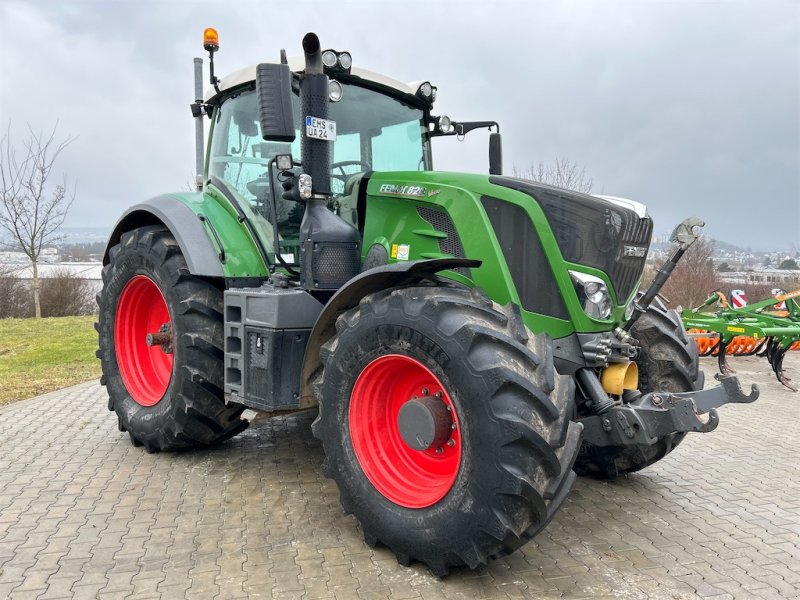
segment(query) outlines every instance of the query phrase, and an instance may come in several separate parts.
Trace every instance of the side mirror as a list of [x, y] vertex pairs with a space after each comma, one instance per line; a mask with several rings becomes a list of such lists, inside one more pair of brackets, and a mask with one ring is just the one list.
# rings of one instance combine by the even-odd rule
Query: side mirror
[[288, 65], [282, 64], [270, 64], [262, 63], [257, 66], [256, 73], [256, 86], [257, 92], [260, 124], [263, 139], [269, 141], [291, 142], [295, 140], [295, 123], [292, 105], [292, 74]]
[[502, 142], [500, 133], [491, 133], [489, 139], [489, 173], [492, 175], [502, 175]]

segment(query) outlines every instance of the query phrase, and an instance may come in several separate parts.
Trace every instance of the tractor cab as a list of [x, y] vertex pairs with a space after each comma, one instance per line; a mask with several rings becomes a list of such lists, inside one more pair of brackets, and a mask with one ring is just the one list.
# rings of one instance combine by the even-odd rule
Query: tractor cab
[[[224, 191], [230, 201], [243, 205], [257, 235], [261, 236], [269, 262], [287, 267], [290, 273], [301, 261], [300, 229], [306, 205], [285, 192], [295, 177], [313, 170], [314, 191], [324, 194], [326, 208], [354, 229], [363, 230], [365, 186], [373, 172], [411, 173], [432, 170], [431, 139], [436, 136], [461, 135], [478, 128], [498, 129], [495, 121], [454, 123], [447, 117], [431, 116], [437, 90], [428, 80], [406, 84], [368, 70], [353, 67], [350, 53], [331, 50], [320, 51], [319, 74], [327, 80], [314, 94], [301, 92], [312, 78], [307, 57], [283, 58], [280, 64], [264, 63], [241, 69], [218, 81], [213, 75], [213, 54], [212, 50], [212, 85], [201, 104], [192, 105], [197, 114], [201, 105], [212, 118], [211, 137], [203, 181]], [[501, 154], [499, 132], [490, 137], [490, 172], [500, 174]], [[282, 122], [280, 133], [266, 122], [274, 116]], [[277, 158], [291, 156], [292, 166], [278, 164]], [[321, 120], [315, 117], [322, 108], [327, 116]], [[259, 78], [259, 72], [271, 73], [269, 77]]]
[[[414, 87], [362, 69], [326, 69], [329, 73], [329, 122], [335, 123], [335, 129], [324, 132], [329, 142], [328, 170], [330, 179], [330, 196], [326, 206], [352, 226], [357, 226], [357, 198], [360, 183], [373, 171], [423, 171], [432, 169], [430, 146], [430, 109], [435, 88], [426, 82]], [[301, 119], [294, 120], [294, 141], [265, 141], [260, 117], [255, 65], [238, 71], [223, 79], [207, 94], [206, 103], [213, 115], [207, 162], [206, 181], [222, 181], [227, 191], [252, 209], [255, 221], [261, 221], [260, 231], [266, 234], [265, 245], [273, 249], [276, 235], [281, 256], [287, 264], [299, 264], [298, 237], [304, 210], [303, 205], [283, 197], [283, 184], [290, 172], [295, 176], [301, 173], [301, 164], [295, 159], [292, 169], [279, 169], [275, 157], [290, 155], [297, 158], [301, 157]], [[294, 83], [290, 99], [294, 116], [301, 113], [299, 87]], [[302, 71], [304, 64], [302, 58], [288, 60], [289, 69], [294, 73]], [[428, 91], [428, 98], [420, 91], [423, 87]]]

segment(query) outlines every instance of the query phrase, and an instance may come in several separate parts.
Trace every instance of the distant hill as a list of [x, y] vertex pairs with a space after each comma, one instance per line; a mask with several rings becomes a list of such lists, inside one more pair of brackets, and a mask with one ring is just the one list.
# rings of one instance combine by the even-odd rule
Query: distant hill
[[64, 236], [61, 244], [86, 244], [100, 242], [106, 242], [111, 232], [111, 227], [65, 227], [61, 229]]
[[[769, 248], [762, 248], [744, 247], [721, 240], [712, 238], [716, 254], [737, 254], [760, 254], [778, 252], [788, 252], [786, 244], [782, 247], [776, 246]], [[656, 234], [650, 247], [654, 250], [663, 250], [669, 248], [672, 244], [669, 240], [669, 234]]]

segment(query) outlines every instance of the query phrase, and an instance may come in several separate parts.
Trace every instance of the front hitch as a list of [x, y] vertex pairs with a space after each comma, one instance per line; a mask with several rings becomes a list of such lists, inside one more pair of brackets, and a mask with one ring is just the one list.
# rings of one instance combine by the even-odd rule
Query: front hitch
[[749, 396], [744, 393], [737, 378], [732, 376], [723, 377], [717, 376], [722, 385], [704, 391], [680, 393], [660, 392], [648, 393], [631, 402], [613, 407], [602, 414], [585, 417], [578, 421], [583, 424], [583, 440], [596, 446], [647, 446], [655, 444], [660, 438], [673, 433], [696, 432], [706, 433], [714, 430], [720, 422], [716, 408], [729, 403], [751, 403], [759, 397], [759, 390], [756, 384], [752, 384]]

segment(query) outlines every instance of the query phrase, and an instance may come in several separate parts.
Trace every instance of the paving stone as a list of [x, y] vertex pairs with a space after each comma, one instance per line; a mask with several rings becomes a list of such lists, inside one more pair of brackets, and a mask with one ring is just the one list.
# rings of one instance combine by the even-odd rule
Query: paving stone
[[[719, 429], [707, 435], [689, 435], [674, 452], [651, 468], [611, 483], [579, 478], [570, 497], [546, 530], [521, 549], [474, 572], [457, 568], [443, 581], [432, 576], [424, 566], [400, 567], [389, 549], [366, 547], [355, 519], [342, 513], [335, 484], [321, 476], [322, 448], [309, 432], [313, 415], [293, 415], [255, 423], [248, 431], [213, 449], [152, 455], [131, 446], [106, 409], [105, 390], [93, 382], [0, 408], [0, 598], [183, 599], [289, 598], [344, 599], [604, 598], [687, 600], [691, 598], [797, 598], [800, 580], [800, 475], [796, 467], [796, 448], [800, 447], [800, 405], [765, 372], [761, 380], [762, 396], [755, 404], [721, 408]], [[740, 374], [763, 371], [762, 360], [736, 359]], [[19, 427], [22, 413], [54, 414]], [[800, 371], [800, 353], [790, 353], [785, 368]], [[703, 361], [707, 373], [713, 373], [713, 361]], [[782, 419], [765, 419], [763, 415], [781, 413]]]

